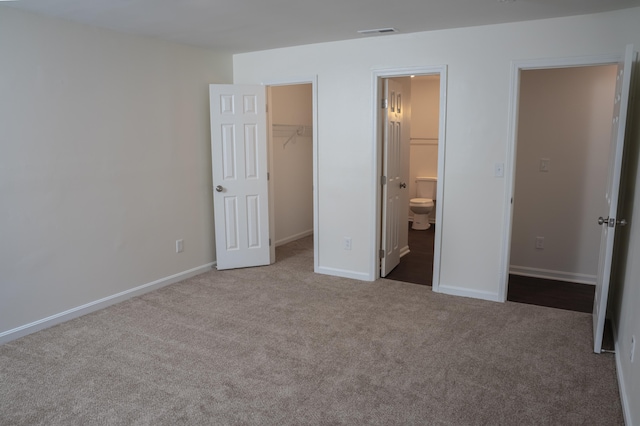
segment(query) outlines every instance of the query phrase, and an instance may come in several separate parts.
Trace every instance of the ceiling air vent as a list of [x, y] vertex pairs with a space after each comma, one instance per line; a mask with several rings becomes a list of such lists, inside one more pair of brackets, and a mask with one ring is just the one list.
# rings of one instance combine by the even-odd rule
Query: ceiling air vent
[[386, 34], [397, 33], [398, 31], [394, 28], [380, 28], [378, 29], [373, 29], [361, 30], [357, 31], [359, 34], [364, 35], [371, 35]]

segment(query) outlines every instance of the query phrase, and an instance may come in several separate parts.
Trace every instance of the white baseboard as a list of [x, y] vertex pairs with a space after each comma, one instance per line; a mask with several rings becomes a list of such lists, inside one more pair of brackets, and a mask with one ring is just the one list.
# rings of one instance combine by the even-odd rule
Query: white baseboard
[[437, 288], [434, 286], [432, 291], [436, 292], [455, 296], [459, 296], [472, 298], [490, 301], [498, 302], [502, 302], [499, 298], [497, 293], [488, 292], [453, 286], [445, 285], [440, 284]]
[[596, 284], [597, 275], [592, 275], [569, 272], [527, 267], [512, 265], [510, 265], [509, 272], [510, 274], [524, 276], [570, 282], [594, 285]]
[[402, 257], [410, 253], [410, 251], [409, 246], [406, 246], [402, 248], [401, 247], [399, 256]]
[[[429, 218], [429, 223], [431, 224], [435, 224], [436, 222], [434, 218], [430, 217]], [[414, 218], [413, 215], [410, 215], [408, 220], [409, 222], [413, 222]]]
[[306, 231], [284, 238], [279, 240], [275, 242], [275, 246], [278, 247], [280, 246], [288, 243], [308, 236], [313, 235], [313, 229], [311, 229]]
[[0, 334], [0, 345], [38, 331], [104, 308], [131, 298], [195, 276], [208, 271], [217, 264], [213, 262], [185, 271], [109, 296], [68, 310], [1, 333]]
[[617, 327], [614, 321], [611, 321], [614, 341], [617, 380], [619, 387], [619, 391], [625, 424], [631, 426], [632, 424], [630, 402], [627, 395], [624, 377], [621, 373], [622, 369], [621, 358], [621, 352], [618, 341], [618, 332]]
[[375, 279], [368, 274], [349, 270], [345, 270], [336, 268], [322, 267], [317, 267], [314, 272], [321, 274], [336, 276], [345, 278], [349, 278], [364, 281], [374, 281]]

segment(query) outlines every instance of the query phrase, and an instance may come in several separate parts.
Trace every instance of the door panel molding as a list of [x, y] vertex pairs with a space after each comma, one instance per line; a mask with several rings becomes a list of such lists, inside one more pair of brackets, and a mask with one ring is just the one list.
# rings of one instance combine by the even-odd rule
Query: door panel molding
[[267, 265], [270, 260], [268, 203], [267, 158], [266, 110], [260, 106], [265, 104], [265, 87], [257, 85], [224, 85], [210, 84], [212, 170], [217, 269], [223, 269]]

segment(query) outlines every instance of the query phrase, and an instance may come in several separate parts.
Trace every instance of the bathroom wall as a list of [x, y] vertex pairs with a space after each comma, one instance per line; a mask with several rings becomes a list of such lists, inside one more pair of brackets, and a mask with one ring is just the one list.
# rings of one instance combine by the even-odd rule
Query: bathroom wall
[[[276, 246], [281, 245], [313, 233], [313, 153], [312, 134], [308, 130], [301, 136], [296, 135], [286, 143], [291, 134], [284, 136], [279, 132], [272, 137], [271, 150], [273, 165], [271, 175], [274, 181], [275, 241]], [[271, 118], [273, 124], [312, 126], [313, 122], [312, 111], [312, 84], [300, 84], [298, 85], [276, 86], [270, 87]]]
[[[616, 66], [599, 66], [541, 70], [522, 71], [518, 130], [513, 228], [510, 263], [512, 272], [590, 283], [594, 283], [597, 272], [601, 229], [595, 220], [606, 212], [604, 197], [607, 180], [610, 136], [616, 73]], [[536, 248], [536, 237], [544, 237], [544, 249]], [[548, 171], [541, 171], [541, 159], [549, 159]]]
[[[412, 109], [411, 124], [410, 158], [409, 175], [409, 198], [417, 198], [417, 190], [415, 180], [417, 176], [437, 176], [438, 146], [439, 118], [439, 101], [440, 81], [439, 76], [417, 76], [411, 79], [411, 88], [412, 96], [411, 105]], [[435, 222], [435, 207], [431, 214], [431, 221]], [[412, 213], [408, 208], [408, 216], [412, 218]]]

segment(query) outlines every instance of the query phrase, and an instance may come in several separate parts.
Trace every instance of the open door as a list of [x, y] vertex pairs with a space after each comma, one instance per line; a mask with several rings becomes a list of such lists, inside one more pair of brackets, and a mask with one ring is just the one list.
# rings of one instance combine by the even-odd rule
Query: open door
[[210, 85], [210, 99], [212, 158], [213, 196], [215, 227], [217, 270], [265, 265], [270, 264], [269, 235], [267, 153], [266, 113], [265, 92], [264, 86], [246, 85]]
[[[383, 105], [385, 112], [383, 143], [383, 166], [382, 191], [383, 195], [382, 212], [382, 231], [381, 242], [382, 246], [381, 259], [381, 276], [385, 277], [400, 263], [399, 233], [400, 214], [406, 212], [406, 205], [401, 205], [401, 190], [406, 187], [406, 183], [401, 182], [402, 173], [401, 162], [401, 149], [403, 125], [402, 85], [390, 79], [384, 79], [385, 100]], [[403, 226], [406, 226], [406, 222], [402, 220]]]
[[607, 218], [599, 217], [598, 222], [602, 227], [599, 261], [593, 312], [594, 352], [601, 353], [611, 271], [615, 232], [617, 225], [625, 223], [617, 217], [620, 183], [625, 137], [626, 122], [630, 88], [632, 67], [635, 55], [632, 45], [627, 45], [624, 61], [618, 64], [618, 68], [614, 106], [609, 167], [609, 178], [605, 198], [608, 209], [608, 214]]

